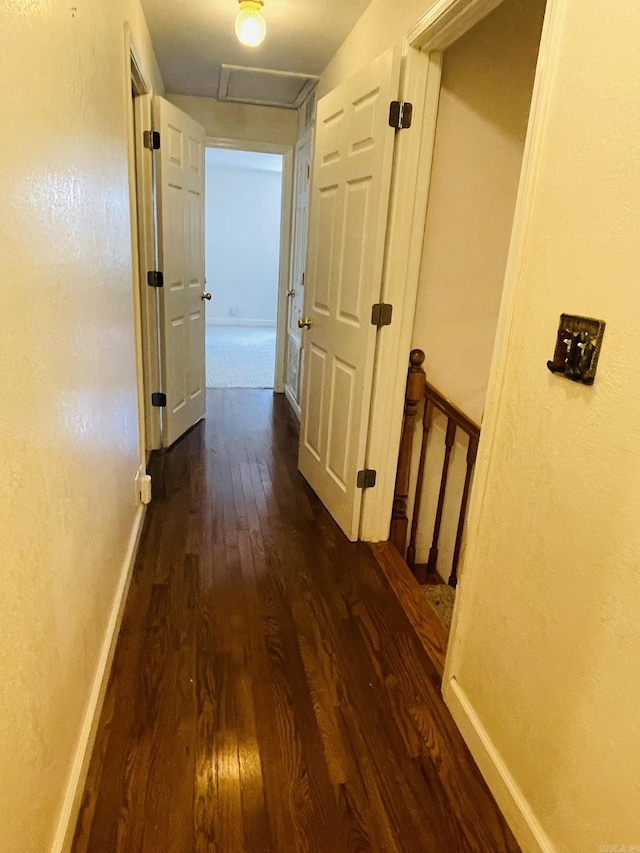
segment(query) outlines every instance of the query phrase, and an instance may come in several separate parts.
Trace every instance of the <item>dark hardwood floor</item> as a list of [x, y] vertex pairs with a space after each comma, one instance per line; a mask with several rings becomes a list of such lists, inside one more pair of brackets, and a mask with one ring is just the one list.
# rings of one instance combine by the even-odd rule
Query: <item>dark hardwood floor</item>
[[297, 427], [284, 398], [265, 391], [223, 390], [209, 392], [207, 417], [169, 451], [154, 460], [154, 493], [130, 590], [75, 837], [74, 853], [383, 853], [496, 853], [518, 849], [441, 699], [439, 675], [367, 545], [348, 543], [296, 470]]

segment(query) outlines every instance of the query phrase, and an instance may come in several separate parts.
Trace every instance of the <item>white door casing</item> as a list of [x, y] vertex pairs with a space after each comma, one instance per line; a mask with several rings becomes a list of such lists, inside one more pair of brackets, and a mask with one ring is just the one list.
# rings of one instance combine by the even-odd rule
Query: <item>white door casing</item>
[[371, 323], [371, 309], [381, 292], [395, 132], [388, 124], [390, 102], [398, 96], [400, 67], [400, 54], [391, 49], [319, 101], [310, 206], [310, 219], [305, 316], [312, 325], [303, 332], [304, 352], [304, 380], [299, 462], [301, 472], [351, 541], [358, 538], [362, 492], [357, 486], [357, 473], [365, 464], [377, 329]]
[[135, 121], [136, 205], [138, 231], [139, 283], [140, 291], [145, 427], [145, 445], [147, 452], [162, 448], [160, 410], [152, 405], [152, 393], [160, 388], [158, 325], [158, 295], [155, 288], [148, 287], [146, 274], [156, 266], [156, 242], [154, 196], [153, 153], [144, 146], [144, 132], [152, 127], [153, 95], [145, 94], [136, 97], [134, 101]]
[[205, 136], [203, 128], [163, 98], [155, 97], [154, 102], [154, 123], [161, 136], [161, 145], [157, 159], [158, 251], [160, 268], [164, 275], [164, 285], [160, 291], [160, 342], [162, 357], [162, 389], [167, 399], [163, 414], [163, 446], [169, 446], [205, 414], [205, 390], [204, 251], [204, 150]]
[[298, 326], [298, 321], [303, 313], [305, 273], [307, 245], [312, 132], [310, 129], [298, 142], [295, 153], [294, 210], [291, 274], [287, 311], [287, 363], [285, 392], [298, 417], [301, 415], [300, 402], [300, 388], [302, 380], [302, 349], [301, 332]]

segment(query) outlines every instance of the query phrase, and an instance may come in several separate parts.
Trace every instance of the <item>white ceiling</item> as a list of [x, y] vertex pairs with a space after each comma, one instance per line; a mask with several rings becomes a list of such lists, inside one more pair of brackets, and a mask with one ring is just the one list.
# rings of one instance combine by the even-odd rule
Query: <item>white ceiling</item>
[[267, 25], [267, 37], [259, 48], [248, 48], [241, 45], [235, 36], [234, 23], [239, 8], [237, 0], [141, 0], [166, 88], [166, 93], [218, 97], [221, 64], [226, 64], [313, 75], [320, 74], [369, 4], [371, 0], [265, 0], [263, 12]]

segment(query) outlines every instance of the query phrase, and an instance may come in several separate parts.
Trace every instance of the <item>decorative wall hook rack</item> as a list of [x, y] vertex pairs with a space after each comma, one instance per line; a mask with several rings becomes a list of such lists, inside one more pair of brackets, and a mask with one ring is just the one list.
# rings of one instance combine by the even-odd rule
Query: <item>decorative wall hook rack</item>
[[594, 381], [606, 323], [596, 319], [566, 314], [561, 314], [554, 356], [553, 360], [547, 362], [547, 367], [552, 373], [559, 374], [573, 381], [588, 385], [592, 385]]

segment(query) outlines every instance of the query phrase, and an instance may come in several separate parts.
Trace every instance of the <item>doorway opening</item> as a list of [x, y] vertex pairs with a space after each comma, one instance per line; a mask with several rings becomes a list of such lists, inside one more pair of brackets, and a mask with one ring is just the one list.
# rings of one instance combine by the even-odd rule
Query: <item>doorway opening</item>
[[[546, 0], [506, 0], [442, 51], [440, 88], [412, 344], [425, 354], [424, 368], [430, 388], [455, 406], [471, 427], [480, 431], [488, 386], [529, 120]], [[455, 587], [460, 550], [463, 546], [466, 508], [461, 506], [465, 486], [468, 495], [477, 445], [461, 427], [452, 434], [450, 419], [435, 406], [427, 422], [428, 435], [414, 443], [412, 496], [416, 492], [420, 452], [427, 459], [416, 500], [422, 509], [409, 548], [417, 575], [431, 581], [448, 580]]]
[[208, 147], [205, 153], [205, 258], [207, 300], [206, 305], [206, 385], [210, 388], [275, 388], [277, 381], [276, 359], [280, 284], [283, 181], [284, 156], [280, 153]]
[[[401, 99], [415, 104], [413, 129], [398, 135], [390, 232], [383, 300], [394, 304], [394, 323], [380, 335], [368, 451], [369, 456], [379, 464], [377, 488], [366, 494], [362, 518], [361, 537], [372, 542], [388, 538], [398, 463], [387, 451], [400, 445], [404, 396], [410, 350], [415, 347], [426, 351], [427, 380], [473, 418], [481, 417], [487, 388], [494, 382], [489, 376], [499, 318], [508, 312], [514, 271], [521, 248], [524, 230], [523, 212], [528, 207], [544, 104], [543, 93], [549, 82], [545, 62], [556, 21], [556, 1], [526, 3], [521, 0], [448, 0], [429, 9], [409, 32]], [[431, 330], [438, 320], [437, 342], [425, 338], [423, 320], [428, 315]], [[455, 287], [450, 279], [454, 266], [464, 273]], [[429, 534], [419, 547], [418, 563], [424, 561]], [[457, 508], [459, 495], [446, 499]], [[443, 136], [455, 137], [453, 150]], [[453, 264], [442, 263], [447, 250]], [[466, 279], [467, 294], [457, 285]], [[451, 474], [451, 483], [465, 479]], [[429, 367], [437, 363], [437, 377]], [[445, 545], [445, 561], [452, 554]], [[435, 251], [441, 252], [437, 269]], [[436, 490], [442, 478], [438, 469]], [[429, 531], [429, 511], [424, 528]]]

